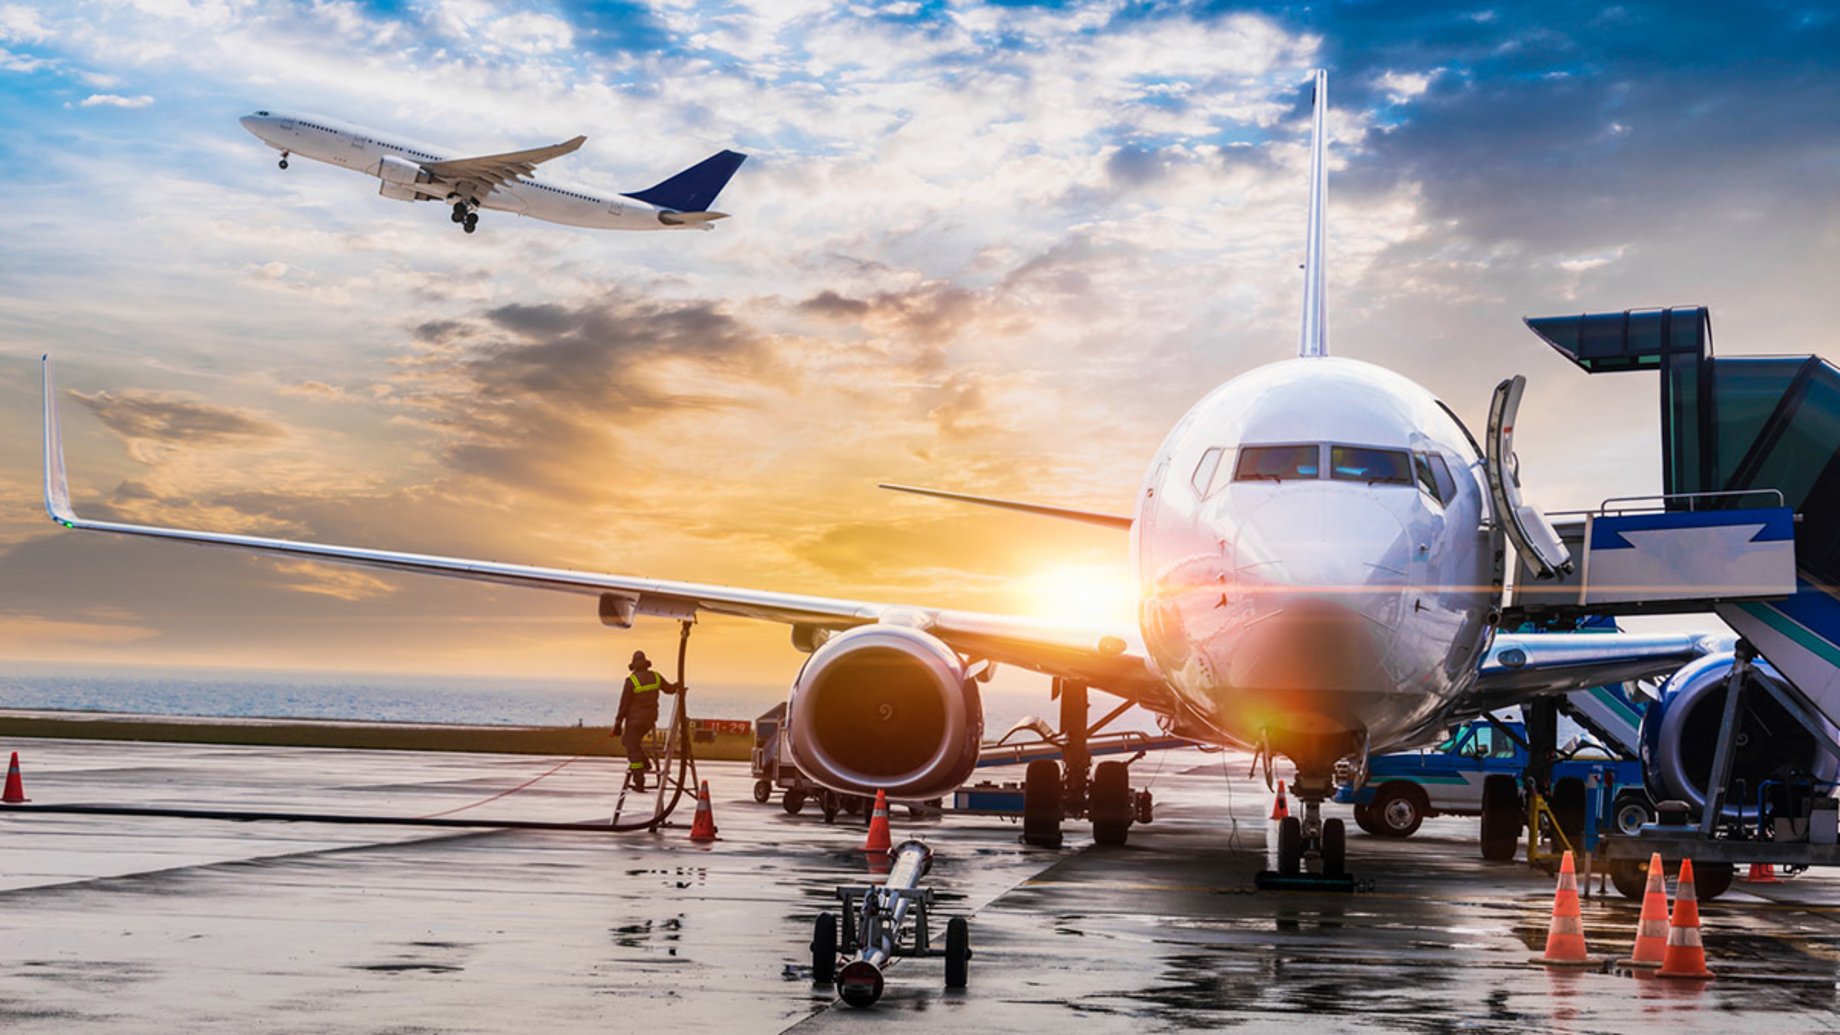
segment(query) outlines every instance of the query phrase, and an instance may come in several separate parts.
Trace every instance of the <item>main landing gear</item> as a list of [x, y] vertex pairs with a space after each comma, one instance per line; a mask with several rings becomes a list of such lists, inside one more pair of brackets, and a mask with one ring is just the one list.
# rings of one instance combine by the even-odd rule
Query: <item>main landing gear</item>
[[1060, 731], [1047, 738], [1061, 748], [1063, 762], [1039, 758], [1028, 764], [1024, 788], [1023, 842], [1039, 847], [1061, 847], [1063, 819], [1085, 817], [1092, 821], [1095, 843], [1115, 847], [1126, 843], [1131, 824], [1152, 822], [1154, 802], [1148, 790], [1133, 791], [1129, 782], [1129, 762], [1107, 761], [1092, 767], [1088, 740], [1131, 706], [1125, 701], [1095, 724], [1088, 726], [1088, 687], [1058, 678], [1053, 687], [1061, 706]]
[[478, 221], [478, 216], [472, 205], [464, 200], [454, 201], [451, 218], [454, 223], [461, 224], [465, 232], [469, 234], [475, 232]]
[[288, 163], [289, 152], [283, 151], [280, 159], [278, 163], [278, 167], [283, 170], [289, 169], [289, 161]]

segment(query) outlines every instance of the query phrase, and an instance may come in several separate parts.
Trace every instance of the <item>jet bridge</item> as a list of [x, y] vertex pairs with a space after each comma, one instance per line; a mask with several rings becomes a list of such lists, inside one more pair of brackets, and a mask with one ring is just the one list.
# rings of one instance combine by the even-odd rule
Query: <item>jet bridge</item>
[[1527, 319], [1533, 333], [1589, 374], [1650, 370], [1659, 374], [1664, 493], [1656, 498], [1607, 500], [1590, 512], [1552, 516], [1554, 532], [1579, 562], [1571, 572], [1521, 570], [1507, 619], [1544, 621], [1607, 614], [1716, 612], [1795, 685], [1809, 710], [1840, 726], [1840, 369], [1817, 356], [1714, 356], [1708, 309], [1683, 307]]

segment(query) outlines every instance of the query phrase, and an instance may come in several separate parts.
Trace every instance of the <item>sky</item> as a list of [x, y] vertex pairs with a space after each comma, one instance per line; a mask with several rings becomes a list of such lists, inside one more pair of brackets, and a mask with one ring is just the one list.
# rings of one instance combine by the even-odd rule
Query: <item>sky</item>
[[[1517, 443], [1529, 498], [1554, 510], [1660, 489], [1655, 383], [1644, 375], [1586, 377], [1523, 329], [1522, 316], [1687, 304], [1711, 306], [1718, 352], [1835, 354], [1840, 248], [1840, 25], [1823, 4], [1029, 4], [415, 0], [0, 0], [0, 661], [595, 677], [618, 671], [630, 649], [668, 650], [672, 626], [602, 629], [589, 598], [375, 573], [56, 530], [41, 510], [38, 356], [56, 357], [76, 507], [90, 516], [888, 601], [1129, 621], [1125, 538], [1114, 531], [878, 492], [884, 480], [1127, 512], [1153, 450], [1178, 416], [1215, 385], [1297, 348], [1311, 68], [1330, 71], [1329, 350], [1411, 375], [1479, 426], [1496, 380], [1530, 377]], [[313, 111], [478, 154], [588, 137], [543, 175], [600, 191], [638, 190], [723, 147], [751, 155], [717, 206], [734, 215], [708, 233], [598, 234], [487, 212], [469, 237], [436, 205], [391, 201], [354, 173], [298, 159], [287, 170], [235, 120], [258, 107]], [[800, 662], [782, 628], [712, 618], [697, 637], [697, 670], [730, 685], [785, 686]]]

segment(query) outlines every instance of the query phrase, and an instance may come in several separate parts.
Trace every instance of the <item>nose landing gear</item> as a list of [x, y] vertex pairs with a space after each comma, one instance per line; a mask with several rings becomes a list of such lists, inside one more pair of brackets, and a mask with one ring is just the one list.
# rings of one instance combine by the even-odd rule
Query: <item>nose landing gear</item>
[[[1322, 819], [1321, 804], [1333, 787], [1328, 777], [1313, 778], [1299, 772], [1293, 792], [1303, 806], [1303, 816], [1286, 816], [1277, 822], [1275, 834], [1275, 870], [1265, 870], [1256, 875], [1255, 884], [1262, 889], [1335, 890], [1354, 890], [1354, 882], [1346, 868], [1346, 835], [1344, 821], [1339, 818]], [[1317, 872], [1310, 872], [1309, 865], [1316, 862]]]
[[283, 151], [280, 159], [278, 163], [278, 167], [283, 170], [289, 168], [288, 158], [289, 156], [289, 152]]

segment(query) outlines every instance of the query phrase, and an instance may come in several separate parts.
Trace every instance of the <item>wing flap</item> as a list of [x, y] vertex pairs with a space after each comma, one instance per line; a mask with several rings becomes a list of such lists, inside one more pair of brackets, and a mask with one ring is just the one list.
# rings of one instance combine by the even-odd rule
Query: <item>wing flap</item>
[[437, 180], [452, 183], [478, 183], [490, 189], [533, 174], [537, 165], [577, 150], [585, 141], [585, 136], [579, 135], [567, 141], [544, 147], [506, 153], [425, 163], [422, 167]]

